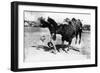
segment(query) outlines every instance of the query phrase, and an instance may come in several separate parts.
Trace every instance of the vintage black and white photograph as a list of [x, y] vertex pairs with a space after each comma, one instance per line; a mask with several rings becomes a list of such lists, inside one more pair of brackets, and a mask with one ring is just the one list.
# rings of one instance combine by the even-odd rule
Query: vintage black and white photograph
[[91, 59], [91, 37], [91, 25], [90, 20], [91, 15], [88, 13], [82, 13], [64, 12], [49, 12], [43, 11], [45, 12], [39, 11], [24, 11], [24, 62], [38, 62], [59, 61], [67, 61], [78, 60]]
[[[13, 42], [17, 43], [17, 47], [16, 49], [13, 45], [12, 52], [12, 61], [12, 69], [15, 65], [16, 67], [16, 69], [23, 70], [29, 70], [54, 69], [67, 68], [82, 67], [93, 66], [97, 66], [97, 35], [97, 29], [96, 31], [97, 25], [97, 17], [96, 7], [90, 6], [84, 6], [66, 5], [56, 4], [28, 3], [25, 4], [25, 6], [23, 2], [16, 5], [14, 6], [17, 8], [13, 9], [12, 27], [14, 22], [14, 28], [17, 30], [12, 33], [16, 35], [15, 36], [14, 38], [18, 41], [17, 42], [13, 41]], [[14, 33], [18, 32], [18, 34], [16, 34]], [[14, 17], [15, 15], [16, 17], [16, 18]]]

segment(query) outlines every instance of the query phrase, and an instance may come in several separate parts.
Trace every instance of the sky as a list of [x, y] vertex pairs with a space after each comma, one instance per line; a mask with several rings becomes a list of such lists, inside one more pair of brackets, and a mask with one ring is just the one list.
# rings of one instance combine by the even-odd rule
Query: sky
[[90, 14], [78, 13], [66, 12], [62, 13], [58, 12], [44, 12], [40, 11], [42, 12], [36, 11], [24, 11], [24, 14], [25, 20], [33, 21], [37, 21], [38, 17], [42, 17], [41, 16], [45, 18], [46, 19], [49, 17], [53, 18], [56, 22], [61, 23], [63, 23], [64, 19], [67, 18], [72, 19], [73, 17], [77, 19], [80, 19], [82, 21], [83, 25], [87, 24], [90, 25], [91, 14], [90, 16]]

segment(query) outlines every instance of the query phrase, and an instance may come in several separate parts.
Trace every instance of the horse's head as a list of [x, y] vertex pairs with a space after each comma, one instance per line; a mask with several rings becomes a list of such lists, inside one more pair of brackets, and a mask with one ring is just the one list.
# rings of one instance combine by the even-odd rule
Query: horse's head
[[51, 18], [48, 19], [48, 21], [45, 21], [46, 20], [42, 17], [40, 17], [39, 20], [41, 24], [40, 27], [47, 28], [49, 29], [51, 36], [52, 39], [55, 40], [56, 40], [56, 30], [53, 24], [52, 25], [49, 21], [51, 21]]
[[51, 35], [52, 39], [55, 40], [56, 40], [56, 36], [57, 24], [54, 19], [53, 19], [49, 17], [48, 17], [47, 21], [48, 21], [50, 27], [49, 28]]

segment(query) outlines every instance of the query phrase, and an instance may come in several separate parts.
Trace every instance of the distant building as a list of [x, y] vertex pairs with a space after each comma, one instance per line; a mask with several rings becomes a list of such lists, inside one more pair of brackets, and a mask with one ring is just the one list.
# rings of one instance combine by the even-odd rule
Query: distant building
[[83, 30], [88, 31], [92, 30], [91, 29], [90, 25], [87, 25], [87, 24], [83, 26]]

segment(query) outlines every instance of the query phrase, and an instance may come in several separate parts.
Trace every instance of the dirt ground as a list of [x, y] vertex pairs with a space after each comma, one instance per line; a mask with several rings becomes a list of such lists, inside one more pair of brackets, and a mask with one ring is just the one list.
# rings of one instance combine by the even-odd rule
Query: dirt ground
[[[43, 61], [43, 62], [47, 61], [45, 62], [50, 61], [62, 61], [67, 60], [65, 61], [72, 60], [80, 60], [89, 59], [91, 58], [91, 54], [90, 39], [90, 32], [84, 32], [82, 33], [82, 37], [81, 44], [75, 44], [75, 38], [73, 38], [71, 46], [75, 47], [73, 48], [78, 48], [79, 51], [80, 49], [80, 52], [78, 52], [74, 50], [69, 50], [68, 53], [63, 52], [65, 51], [60, 50], [60, 52], [55, 54], [54, 54], [50, 52], [45, 52], [41, 47], [39, 50], [35, 47], [39, 45], [41, 35], [45, 33], [46, 35], [45, 45], [50, 39], [50, 36], [49, 31], [46, 27], [46, 29], [37, 27], [25, 27], [24, 30], [24, 61], [27, 62], [38, 62]], [[57, 35], [56, 44], [60, 44], [62, 43], [61, 40], [61, 35]], [[64, 43], [67, 44], [67, 42]]]

